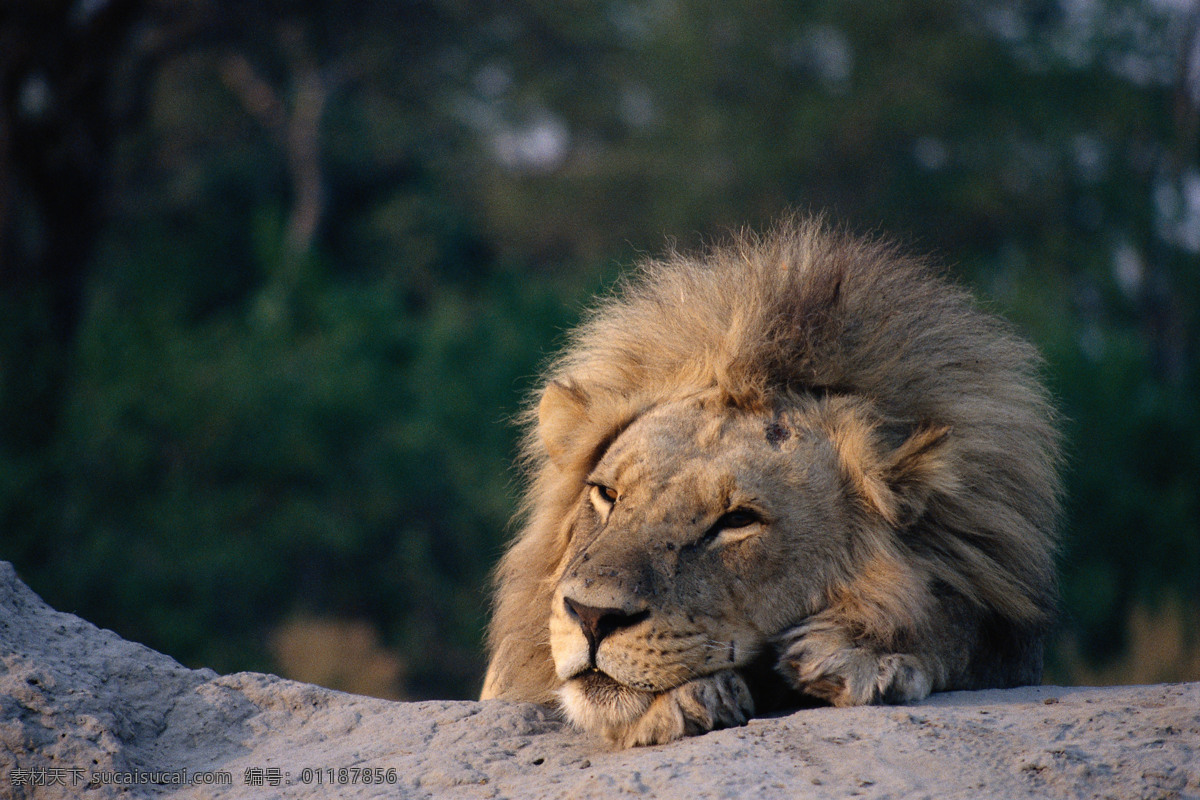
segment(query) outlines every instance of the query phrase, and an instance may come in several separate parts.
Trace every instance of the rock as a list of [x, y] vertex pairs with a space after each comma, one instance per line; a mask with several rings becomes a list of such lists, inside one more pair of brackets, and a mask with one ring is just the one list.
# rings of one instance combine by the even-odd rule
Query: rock
[[1104, 689], [1044, 687], [936, 695], [918, 706], [806, 710], [655, 748], [615, 752], [567, 727], [548, 709], [526, 704], [457, 701], [402, 703], [360, 697], [252, 672], [227, 675], [185, 668], [170, 658], [49, 607], [20, 582], [10, 564], [0, 562], [0, 798], [148, 797], [273, 799], [314, 797], [467, 798], [757, 797], [868, 798], [1200, 798], [1200, 683]]

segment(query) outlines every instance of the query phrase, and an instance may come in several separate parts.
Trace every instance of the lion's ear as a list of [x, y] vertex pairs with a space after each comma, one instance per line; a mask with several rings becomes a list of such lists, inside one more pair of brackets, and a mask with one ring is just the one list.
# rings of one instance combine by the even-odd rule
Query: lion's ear
[[873, 424], [855, 412], [843, 415], [834, 429], [833, 437], [845, 477], [864, 503], [894, 527], [903, 528], [915, 523], [925, 511], [928, 501], [934, 494], [954, 491], [956, 471], [952, 463], [951, 430], [949, 426], [934, 424], [895, 427]]
[[951, 427], [944, 425], [926, 424], [916, 428], [899, 446], [885, 453], [883, 460], [883, 480], [889, 486], [894, 498], [893, 523], [902, 526], [908, 526], [917, 520], [925, 511], [929, 498], [937, 493], [950, 493], [956, 490], [955, 471], [952, 464]]
[[587, 417], [588, 397], [586, 392], [574, 383], [551, 381], [544, 390], [538, 406], [538, 431], [544, 446], [552, 462], [561, 468], [585, 424]]

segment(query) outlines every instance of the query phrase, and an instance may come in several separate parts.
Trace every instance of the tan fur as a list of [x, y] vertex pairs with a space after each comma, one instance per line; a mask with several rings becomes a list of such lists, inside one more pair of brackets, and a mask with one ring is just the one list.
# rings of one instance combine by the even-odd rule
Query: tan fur
[[[583, 321], [552, 366], [527, 415], [523, 458], [528, 477], [520, 530], [500, 564], [483, 697], [560, 703], [570, 719], [620, 745], [649, 744], [745, 721], [765, 683], [753, 665], [766, 659], [791, 691], [837, 704], [914, 701], [935, 690], [1014, 684], [1038, 679], [1042, 636], [1056, 602], [1053, 558], [1059, 498], [1059, 441], [1054, 413], [1037, 379], [1036, 351], [928, 267], [888, 246], [830, 230], [816, 220], [787, 220], [767, 237], [745, 236], [696, 258], [677, 254], [646, 263]], [[725, 527], [726, 514], [745, 507], [756, 515]]]

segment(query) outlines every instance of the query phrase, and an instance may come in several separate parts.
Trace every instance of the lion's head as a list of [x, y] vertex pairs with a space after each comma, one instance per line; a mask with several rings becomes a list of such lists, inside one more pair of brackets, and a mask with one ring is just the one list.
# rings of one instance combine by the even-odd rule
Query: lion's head
[[[831, 604], [867, 561], [890, 564], [895, 573], [884, 590], [916, 596], [908, 569], [895, 554], [881, 552], [877, 526], [918, 512], [944, 458], [944, 430], [921, 429], [899, 443], [889, 442], [862, 403], [791, 397], [781, 409], [753, 410], [731, 407], [719, 393], [711, 392], [655, 406], [633, 420], [605, 449], [585, 481], [568, 521], [569, 544], [557, 568], [549, 611], [550, 648], [563, 706], [569, 717], [585, 728], [617, 729], [645, 711], [656, 694], [716, 671], [748, 667], [768, 646], [771, 638]], [[580, 394], [554, 384], [541, 402], [542, 426], [547, 431], [574, 430], [587, 412], [587, 401]]]
[[741, 674], [766, 655], [794, 688], [837, 704], [918, 698], [931, 690], [1021, 682], [1040, 669], [1040, 633], [1052, 608], [1058, 441], [1050, 408], [1034, 376], [1035, 352], [926, 267], [889, 249], [807, 223], [788, 223], [766, 239], [747, 238], [698, 260], [680, 256], [646, 265], [578, 329], [529, 408], [525, 456], [530, 478], [522, 529], [499, 567], [497, 601], [490, 637], [492, 658], [482, 696], [560, 703], [573, 722], [627, 744], [659, 741], [742, 720], [748, 703], [719, 696], [743, 688]]

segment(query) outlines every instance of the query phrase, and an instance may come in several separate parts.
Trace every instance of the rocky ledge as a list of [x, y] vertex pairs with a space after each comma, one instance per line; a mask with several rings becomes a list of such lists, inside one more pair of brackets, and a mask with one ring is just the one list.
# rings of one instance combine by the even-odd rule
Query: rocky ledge
[[615, 796], [769, 798], [1200, 798], [1200, 684], [1099, 688], [1032, 687], [1012, 690], [940, 694], [917, 706], [806, 710], [659, 747], [615, 752], [567, 727], [544, 707], [496, 702], [391, 702], [341, 693], [268, 675], [190, 670], [164, 655], [49, 607], [18, 579], [11, 565], [0, 561], [0, 798], [98, 798], [123, 797], [228, 798], [378, 797], [383, 798], [611, 798]]

